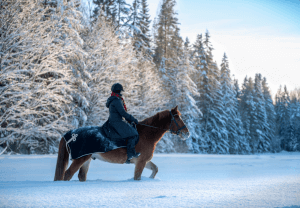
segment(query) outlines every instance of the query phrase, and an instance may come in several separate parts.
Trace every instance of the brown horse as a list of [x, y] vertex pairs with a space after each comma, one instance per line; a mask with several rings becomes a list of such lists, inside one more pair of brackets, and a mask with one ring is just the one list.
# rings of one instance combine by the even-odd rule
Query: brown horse
[[[186, 137], [190, 134], [180, 116], [181, 114], [178, 110], [178, 105], [170, 111], [166, 110], [158, 113], [155, 115], [140, 122], [136, 125], [139, 136], [139, 141], [135, 147], [136, 151], [142, 154], [137, 158], [133, 158], [130, 162], [135, 164], [134, 180], [140, 180], [142, 172], [145, 167], [153, 171], [150, 178], [154, 178], [158, 171], [157, 166], [151, 162], [156, 145], [163, 136], [168, 130], [173, 134], [177, 134], [182, 138]], [[103, 161], [122, 164], [127, 160], [127, 148], [120, 148], [104, 153], [95, 153], [73, 160], [71, 165], [67, 171], [69, 156], [64, 138], [62, 138], [59, 145], [59, 149], [55, 174], [54, 181], [61, 180], [70, 180], [79, 169], [78, 177], [80, 181], [86, 181], [88, 169], [92, 158], [96, 158]]]

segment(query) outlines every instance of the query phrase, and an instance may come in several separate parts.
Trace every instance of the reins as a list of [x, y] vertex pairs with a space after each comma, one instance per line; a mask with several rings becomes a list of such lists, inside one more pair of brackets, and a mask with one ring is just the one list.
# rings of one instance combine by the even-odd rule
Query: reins
[[139, 125], [148, 126], [149, 127], [156, 128], [164, 130], [170, 130], [168, 129], [164, 129], [153, 126], [148, 125], [144, 124], [137, 124]]
[[185, 125], [177, 130], [178, 131], [173, 131], [171, 128], [172, 122], [173, 120], [178, 128], [179, 126], [174, 117], [174, 116], [178, 114], [173, 115], [170, 110], [170, 113], [172, 117], [170, 125], [170, 128], [168, 129], [164, 129], [157, 127], [144, 124], [138, 124], [141, 125], [146, 126], [159, 129], [164, 130], [170, 131], [172, 134], [173, 132], [178, 135], [179, 135], [182, 129], [186, 128], [186, 127]]

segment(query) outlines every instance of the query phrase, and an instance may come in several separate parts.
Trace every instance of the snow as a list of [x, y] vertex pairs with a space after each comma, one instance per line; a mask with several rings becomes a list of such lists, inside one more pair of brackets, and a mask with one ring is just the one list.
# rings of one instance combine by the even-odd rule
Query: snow
[[300, 207], [300, 153], [290, 153], [286, 152], [276, 154], [246, 155], [205, 155], [183, 154], [155, 154], [152, 160], [158, 167], [159, 171], [155, 179], [150, 179], [151, 171], [147, 169], [144, 170], [141, 181], [133, 181], [133, 175], [134, 165], [121, 165], [102, 162], [98, 160], [92, 161], [86, 182], [79, 182], [76, 173], [71, 181], [53, 181], [57, 155], [0, 155], [0, 207], [273, 207]]

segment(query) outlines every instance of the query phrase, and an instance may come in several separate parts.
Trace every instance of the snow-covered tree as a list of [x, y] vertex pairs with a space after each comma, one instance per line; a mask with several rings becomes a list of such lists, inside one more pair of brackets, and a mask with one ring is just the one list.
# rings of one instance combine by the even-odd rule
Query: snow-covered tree
[[241, 95], [240, 107], [241, 115], [242, 120], [244, 129], [244, 134], [247, 142], [249, 143], [252, 153], [255, 153], [256, 141], [256, 139], [252, 132], [255, 132], [255, 128], [253, 124], [253, 120], [257, 119], [256, 118], [255, 104], [253, 100], [254, 98], [254, 85], [253, 81], [251, 77], [249, 79], [246, 77], [242, 86]]
[[61, 42], [59, 29], [67, 26], [68, 23], [59, 18], [51, 15], [55, 8], [50, 4], [46, 4], [37, 0], [15, 0], [10, 2], [4, 1], [0, 2], [1, 15], [0, 58], [1, 65], [0, 76], [0, 103], [1, 107], [0, 118], [0, 143], [5, 143], [11, 146], [12, 150], [25, 153], [34, 152], [56, 152], [54, 147], [61, 134], [70, 128], [70, 122], [69, 114], [72, 110], [69, 106], [73, 98], [69, 94], [73, 92], [72, 74], [72, 70], [66, 63], [65, 58], [72, 48], [72, 47]]
[[113, 11], [113, 7], [116, 0], [93, 0], [94, 6], [95, 4], [93, 11], [92, 18], [93, 16], [93, 21], [96, 22], [101, 13], [104, 15], [107, 21], [114, 22], [115, 18], [115, 15]]
[[294, 127], [295, 131], [295, 139], [292, 140], [292, 150], [295, 151], [299, 151], [300, 149], [300, 108], [299, 91], [300, 93], [299, 89], [294, 89], [296, 90], [291, 91], [290, 95], [291, 99], [291, 104], [290, 106], [292, 114], [291, 118], [293, 127]]
[[178, 25], [177, 13], [174, 10], [176, 2], [175, 0], [164, 0], [162, 3], [159, 15], [154, 26], [156, 30], [155, 35], [155, 54], [154, 59], [160, 76], [163, 83], [163, 91], [166, 95], [164, 99], [168, 100], [168, 104], [167, 109], [178, 105], [180, 110], [184, 116], [183, 116], [192, 133], [191, 139], [182, 144], [179, 139], [174, 141], [176, 148], [183, 148], [182, 145], [185, 146], [186, 151], [199, 152], [199, 145], [204, 146], [199, 140], [201, 136], [199, 118], [201, 114], [194, 98], [200, 95], [194, 82], [190, 77], [191, 72], [193, 71], [193, 67], [190, 62], [189, 48], [184, 46], [184, 42], [181, 37]]
[[247, 141], [245, 140], [243, 127], [238, 109], [238, 102], [232, 81], [230, 75], [230, 71], [226, 54], [224, 54], [221, 65], [221, 85], [223, 96], [223, 101], [225, 110], [224, 112], [227, 118], [226, 126], [228, 137], [229, 144], [230, 148], [229, 151], [231, 154], [235, 154], [239, 153], [244, 154], [249, 152], [249, 147]]
[[255, 137], [257, 141], [256, 152], [268, 152], [270, 151], [270, 147], [271, 139], [268, 134], [269, 130], [269, 126], [267, 122], [267, 116], [265, 104], [265, 101], [262, 90], [262, 81], [261, 74], [256, 74], [255, 76], [254, 91], [254, 98], [256, 113], [256, 119], [253, 120], [255, 128], [254, 137]]
[[229, 149], [228, 134], [226, 128], [226, 123], [227, 121], [226, 114], [224, 111], [224, 106], [222, 98], [223, 96], [219, 80], [220, 78], [220, 72], [216, 64], [213, 60], [212, 52], [213, 48], [211, 44], [209, 38], [210, 38], [208, 30], [205, 35], [204, 45], [205, 47], [205, 64], [203, 68], [203, 77], [202, 86], [200, 89], [200, 94], [202, 94], [201, 90], [202, 90], [206, 100], [203, 104], [203, 111], [201, 107], [200, 109], [203, 113], [203, 123], [204, 131], [203, 136], [207, 138], [208, 143], [209, 147], [209, 153], [228, 153]]
[[277, 136], [275, 136], [276, 122], [276, 115], [274, 106], [270, 91], [268, 86], [266, 78], [264, 77], [262, 81], [262, 91], [265, 102], [265, 106], [267, 115], [267, 122], [269, 126], [266, 133], [267, 137], [271, 140], [271, 148], [273, 152], [279, 151], [280, 149], [280, 143]]
[[278, 128], [278, 136], [280, 137], [281, 141], [281, 147], [283, 150], [290, 151], [295, 151], [297, 148], [297, 141], [295, 127], [293, 123], [292, 119], [294, 115], [293, 114], [291, 102], [289, 93], [286, 86], [284, 86], [284, 90], [282, 93], [281, 88], [281, 86], [276, 95], [276, 107], [275, 105], [276, 113], [276, 120]]
[[190, 138], [186, 141], [189, 151], [196, 153], [199, 153], [201, 150], [201, 141], [200, 141], [202, 137], [200, 127], [200, 118], [202, 115], [201, 111], [200, 111], [194, 98], [196, 97], [200, 97], [200, 93], [198, 91], [197, 86], [190, 77], [188, 72], [191, 71], [192, 65], [190, 65], [189, 55], [189, 51], [187, 47], [184, 47], [182, 56], [180, 58], [181, 61], [178, 70], [176, 82], [176, 86], [177, 90], [176, 99], [180, 110], [182, 114], [182, 117], [189, 130], [190, 134]]
[[127, 1], [123, 0], [114, 0], [114, 2], [112, 8], [113, 18], [113, 22], [116, 32], [116, 34], [120, 37], [126, 36], [128, 32], [128, 28], [130, 28], [131, 14], [130, 5], [125, 2]]
[[150, 23], [151, 23], [148, 6], [147, 1], [148, 0], [135, 0], [133, 1], [132, 10], [132, 20], [131, 25], [133, 37], [133, 43], [134, 47], [137, 52], [142, 52], [145, 57], [149, 59], [152, 59], [151, 54], [152, 56], [151, 44], [150, 46], [151, 41], [150, 32]]
[[159, 14], [157, 20], [155, 27], [157, 31], [156, 30], [155, 44], [156, 46], [154, 59], [157, 66], [162, 69], [166, 69], [174, 67], [174, 61], [173, 63], [174, 57], [176, 60], [174, 53], [178, 53], [177, 52], [173, 47], [175, 46], [171, 44], [172, 38], [175, 42], [176, 36], [176, 29], [178, 33], [178, 19], [176, 16], [177, 14], [174, 9], [176, 2], [175, 0], [163, 0]]

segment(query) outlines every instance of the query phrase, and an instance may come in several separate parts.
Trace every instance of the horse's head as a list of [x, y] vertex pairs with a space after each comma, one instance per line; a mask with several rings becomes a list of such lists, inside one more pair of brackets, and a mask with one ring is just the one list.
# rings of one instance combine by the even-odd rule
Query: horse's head
[[181, 117], [181, 114], [178, 109], [178, 106], [174, 107], [176, 108], [171, 109], [170, 114], [171, 114], [171, 118], [170, 129], [171, 133], [174, 134], [179, 135], [183, 140], [188, 138], [190, 134], [188, 129], [184, 123]]

